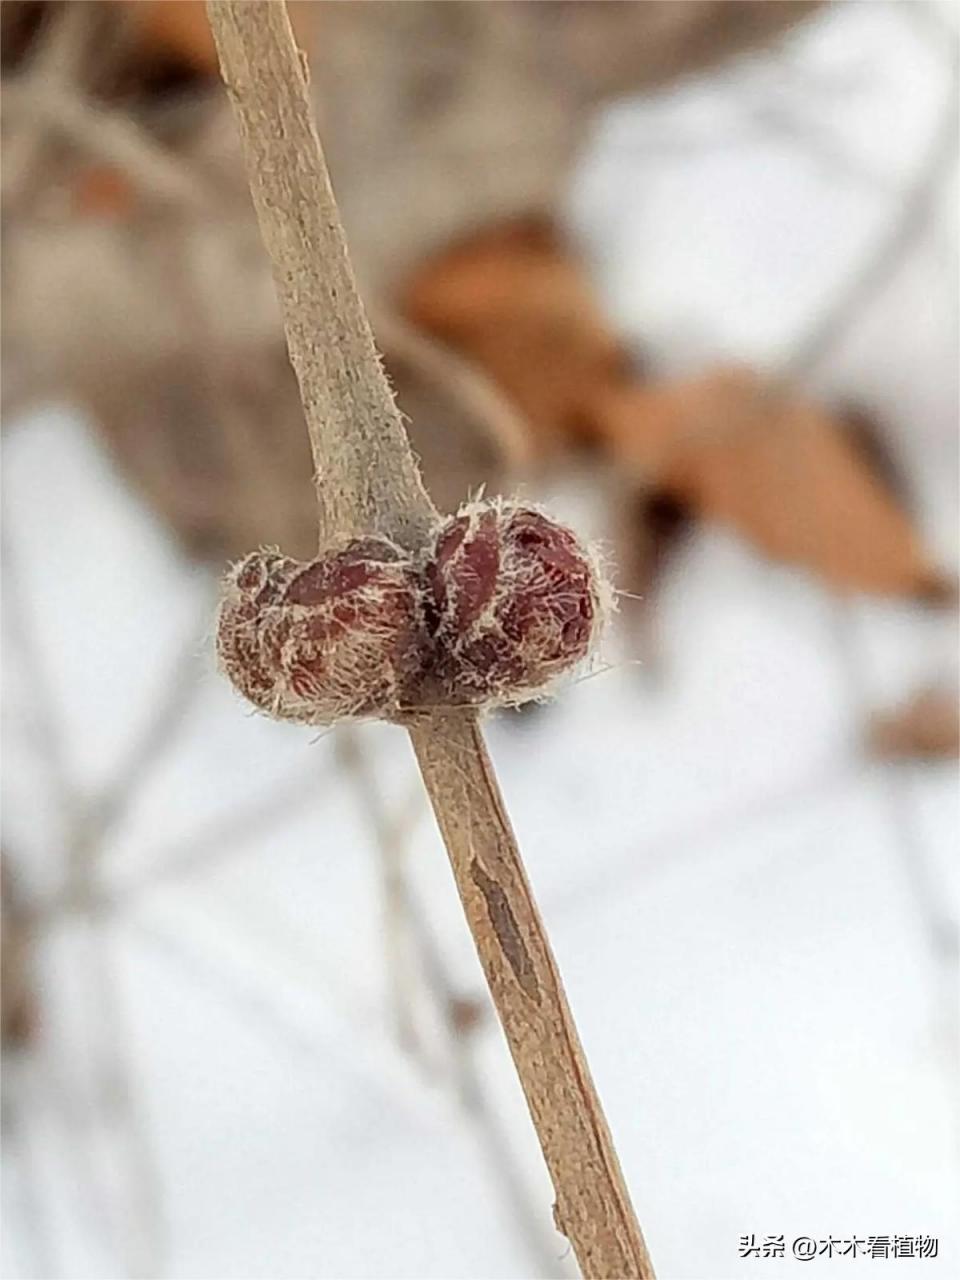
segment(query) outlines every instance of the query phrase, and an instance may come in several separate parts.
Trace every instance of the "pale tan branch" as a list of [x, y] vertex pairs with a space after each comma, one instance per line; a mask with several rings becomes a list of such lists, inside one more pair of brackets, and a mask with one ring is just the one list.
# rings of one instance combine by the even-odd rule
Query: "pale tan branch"
[[417, 546], [437, 516], [425, 492], [374, 343], [372, 333], [355, 284], [338, 213], [310, 109], [304, 62], [295, 45], [285, 3], [213, 1], [208, 6], [226, 83], [240, 128], [252, 195], [264, 241], [272, 261], [292, 364], [298, 379], [314, 457], [323, 543], [373, 531], [387, 534], [406, 546]]
[[[421, 547], [435, 524], [436, 512], [425, 492], [379, 360], [348, 260], [344, 238], [310, 109], [303, 61], [295, 44], [284, 4], [263, 0], [207, 0], [223, 72], [237, 117], [254, 201], [278, 287], [291, 357], [300, 385], [317, 471], [322, 543], [378, 530], [413, 548]], [[542, 922], [537, 911], [474, 713], [438, 710], [411, 727], [414, 749], [447, 848], [465, 911], [556, 1190], [555, 1219], [570, 1240], [584, 1274], [591, 1277], [649, 1278], [653, 1273]]]
[[414, 748], [454, 870], [457, 886], [493, 999], [506, 1034], [557, 1194], [554, 1220], [572, 1244], [583, 1273], [590, 1277], [653, 1277], [653, 1272], [544, 927], [526, 877], [516, 842], [477, 723], [454, 712], [441, 712], [411, 731]]

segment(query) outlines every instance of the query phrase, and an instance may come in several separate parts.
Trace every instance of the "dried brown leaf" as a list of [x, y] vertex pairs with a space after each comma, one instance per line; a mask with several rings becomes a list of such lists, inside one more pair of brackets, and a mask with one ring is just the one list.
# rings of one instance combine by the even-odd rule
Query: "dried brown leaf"
[[884, 760], [935, 759], [953, 759], [960, 755], [960, 706], [956, 690], [932, 686], [922, 690], [893, 711], [874, 715], [867, 732], [867, 747], [872, 755]]
[[599, 395], [625, 384], [628, 364], [624, 351], [598, 305], [583, 268], [546, 220], [526, 219], [487, 230], [426, 262], [401, 293], [400, 308], [410, 321], [476, 363], [514, 403], [530, 425], [538, 451], [550, 453], [591, 438], [594, 403]]
[[950, 586], [929, 557], [907, 514], [842, 427], [828, 412], [787, 390], [772, 387], [746, 369], [724, 368], [694, 380], [616, 393], [603, 403], [601, 416], [608, 447], [646, 483], [665, 491], [703, 517], [731, 527], [771, 558], [807, 567], [836, 589], [938, 598], [950, 595]]

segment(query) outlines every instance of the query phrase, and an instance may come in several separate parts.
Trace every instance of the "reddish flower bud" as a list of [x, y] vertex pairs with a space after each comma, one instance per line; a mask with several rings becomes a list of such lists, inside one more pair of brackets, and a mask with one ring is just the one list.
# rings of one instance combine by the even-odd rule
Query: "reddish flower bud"
[[418, 684], [423, 643], [419, 578], [409, 558], [393, 544], [379, 537], [354, 540], [344, 548], [305, 564], [270, 552], [256, 552], [234, 566], [227, 577], [218, 625], [217, 646], [220, 663], [235, 687], [258, 708], [278, 718], [325, 726], [350, 717], [398, 718]]
[[218, 659], [232, 682], [256, 707], [278, 718], [325, 726], [350, 717], [400, 720], [431, 706], [511, 706], [547, 694], [554, 683], [594, 651], [613, 596], [594, 555], [571, 531], [532, 508], [504, 502], [476, 502], [439, 525], [427, 553], [416, 562], [392, 542], [374, 537], [356, 540], [307, 564], [267, 551], [256, 552], [234, 566], [227, 576], [217, 635]]
[[440, 702], [488, 706], [517, 704], [544, 695], [552, 684], [593, 652], [610, 607], [611, 594], [595, 557], [572, 532], [537, 510], [512, 503], [479, 502], [468, 505], [440, 527], [424, 573], [429, 590], [426, 612], [433, 636], [432, 674]]

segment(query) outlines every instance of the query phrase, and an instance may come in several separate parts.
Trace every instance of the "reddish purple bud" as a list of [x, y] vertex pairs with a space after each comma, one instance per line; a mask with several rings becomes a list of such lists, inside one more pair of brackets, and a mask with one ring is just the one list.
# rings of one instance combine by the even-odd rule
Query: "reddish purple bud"
[[216, 642], [221, 665], [235, 686], [258, 708], [278, 718], [323, 725], [350, 718], [402, 719], [435, 705], [491, 707], [518, 704], [541, 695], [593, 651], [609, 609], [610, 592], [593, 554], [570, 531], [534, 509], [511, 503], [478, 501], [439, 525], [426, 555], [415, 561], [385, 538], [363, 538], [305, 564], [266, 550], [246, 557], [227, 574]]
[[534, 509], [509, 503], [474, 503], [441, 526], [425, 574], [430, 590], [428, 616], [432, 623], [434, 647], [432, 672], [440, 701], [455, 704], [495, 705], [517, 704], [543, 694], [554, 681], [585, 659], [593, 651], [607, 614], [609, 592], [593, 556], [571, 531]]
[[269, 552], [255, 552], [233, 567], [227, 577], [218, 625], [217, 646], [220, 664], [237, 689], [258, 708], [278, 718], [323, 725], [347, 718], [398, 718], [418, 685], [423, 644], [419, 577], [408, 557], [389, 541], [366, 537], [306, 564]]

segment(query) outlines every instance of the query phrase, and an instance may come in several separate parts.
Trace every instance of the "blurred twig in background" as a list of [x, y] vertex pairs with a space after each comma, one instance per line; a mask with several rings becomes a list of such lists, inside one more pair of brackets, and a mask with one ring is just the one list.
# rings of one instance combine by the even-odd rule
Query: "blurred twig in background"
[[[887, 227], [820, 314], [812, 319], [807, 335], [800, 338], [781, 369], [781, 376], [797, 381], [808, 379], [820, 362], [833, 353], [876, 294], [895, 273], [912, 243], [928, 223], [933, 203], [957, 163], [957, 149], [960, 127], [956, 106], [960, 80], [960, 49], [953, 34], [944, 42], [941, 29], [937, 43], [943, 50], [949, 66], [948, 86], [928, 153], [919, 163], [917, 176], [907, 191], [900, 196]], [[927, 11], [929, 5], [910, 6], [912, 10]]]
[[[446, 1038], [446, 1050], [457, 1098], [475, 1127], [491, 1165], [492, 1181], [527, 1245], [536, 1275], [546, 1277], [564, 1274], [555, 1245], [556, 1238], [543, 1213], [539, 1212], [517, 1163], [516, 1154], [497, 1117], [475, 1057], [475, 1031], [487, 1008], [484, 1001], [454, 988], [427, 914], [421, 909], [407, 872], [411, 840], [419, 820], [425, 816], [422, 792], [419, 783], [409, 802], [389, 812], [372, 764], [349, 725], [337, 730], [337, 751], [341, 766], [354, 788], [377, 852], [383, 892], [385, 962], [392, 985], [393, 1010], [400, 1044], [424, 1063], [426, 1050], [416, 1026], [416, 980], [423, 979]], [[411, 958], [406, 951], [411, 941], [416, 952]]]

